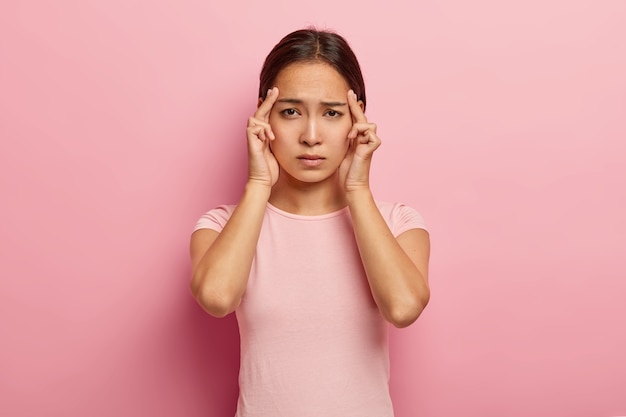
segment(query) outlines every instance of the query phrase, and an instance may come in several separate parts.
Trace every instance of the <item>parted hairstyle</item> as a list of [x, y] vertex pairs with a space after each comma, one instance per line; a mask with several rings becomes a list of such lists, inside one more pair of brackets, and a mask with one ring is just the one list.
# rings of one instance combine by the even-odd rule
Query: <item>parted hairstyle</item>
[[294, 63], [323, 62], [332, 66], [338, 73], [342, 75], [359, 100], [362, 100], [365, 109], [366, 100], [365, 87], [363, 78], [359, 63], [354, 53], [346, 40], [340, 35], [331, 31], [309, 28], [295, 31], [285, 36], [270, 52], [266, 58], [260, 74], [259, 98], [265, 99], [268, 90], [272, 88], [275, 81], [281, 70]]

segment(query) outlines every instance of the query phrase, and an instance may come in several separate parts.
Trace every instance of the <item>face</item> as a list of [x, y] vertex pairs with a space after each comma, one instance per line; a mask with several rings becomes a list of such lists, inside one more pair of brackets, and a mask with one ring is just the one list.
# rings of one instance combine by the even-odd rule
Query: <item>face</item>
[[297, 63], [285, 67], [277, 76], [275, 84], [279, 91], [279, 96], [270, 113], [270, 123], [276, 139], [271, 143], [271, 149], [281, 168], [280, 178], [290, 178], [300, 182], [311, 183], [324, 181], [334, 177], [340, 164], [345, 157], [349, 144], [347, 136], [352, 126], [352, 120], [347, 101], [347, 93], [350, 87], [342, 76], [327, 63]]

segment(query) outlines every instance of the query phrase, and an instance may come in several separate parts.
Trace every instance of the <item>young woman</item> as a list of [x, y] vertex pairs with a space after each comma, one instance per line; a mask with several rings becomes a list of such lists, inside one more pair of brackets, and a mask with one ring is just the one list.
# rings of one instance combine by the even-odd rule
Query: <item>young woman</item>
[[258, 109], [248, 122], [248, 180], [238, 205], [217, 207], [201, 217], [191, 238], [192, 292], [202, 307], [210, 314], [219, 318], [236, 311], [241, 340], [240, 390], [237, 417], [393, 417], [388, 385], [389, 371], [387, 321], [400, 328], [415, 322], [429, 300], [428, 274], [429, 238], [420, 215], [406, 205], [376, 202], [369, 187], [369, 172], [373, 154], [380, 144], [375, 125], [365, 117], [366, 100], [364, 82], [357, 59], [343, 37], [327, 31], [299, 30], [284, 37], [269, 53], [261, 70]]

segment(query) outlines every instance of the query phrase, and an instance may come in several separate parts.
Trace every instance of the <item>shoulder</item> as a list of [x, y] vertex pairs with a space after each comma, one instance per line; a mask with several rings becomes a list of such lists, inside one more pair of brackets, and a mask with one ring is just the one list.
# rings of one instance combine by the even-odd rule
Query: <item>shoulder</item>
[[422, 229], [427, 230], [426, 223], [422, 215], [415, 209], [403, 203], [395, 202], [376, 201], [377, 206], [381, 214], [392, 232], [396, 237], [406, 231], [413, 229]]
[[236, 205], [220, 205], [208, 211], [201, 216], [196, 223], [194, 231], [201, 229], [211, 229], [220, 232], [230, 218], [235, 209]]

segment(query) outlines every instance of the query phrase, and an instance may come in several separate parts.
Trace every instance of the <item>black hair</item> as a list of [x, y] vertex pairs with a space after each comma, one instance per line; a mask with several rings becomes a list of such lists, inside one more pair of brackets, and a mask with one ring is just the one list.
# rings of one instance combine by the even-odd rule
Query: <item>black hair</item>
[[362, 101], [365, 109], [366, 101], [365, 86], [359, 63], [354, 53], [346, 40], [338, 34], [330, 31], [309, 28], [295, 31], [285, 36], [270, 52], [266, 58], [260, 74], [259, 98], [264, 99], [269, 89], [271, 89], [280, 71], [291, 64], [305, 62], [323, 62], [330, 65], [342, 75], [350, 87], [357, 94], [357, 99]]

